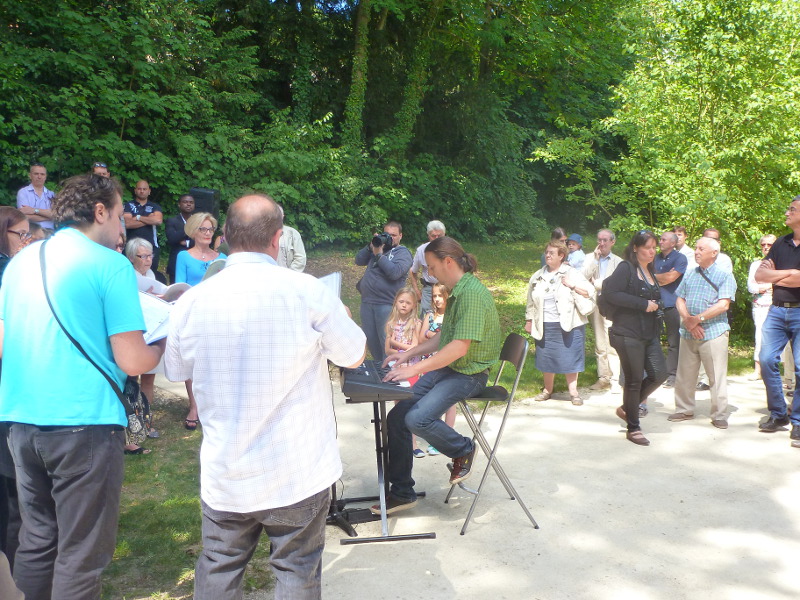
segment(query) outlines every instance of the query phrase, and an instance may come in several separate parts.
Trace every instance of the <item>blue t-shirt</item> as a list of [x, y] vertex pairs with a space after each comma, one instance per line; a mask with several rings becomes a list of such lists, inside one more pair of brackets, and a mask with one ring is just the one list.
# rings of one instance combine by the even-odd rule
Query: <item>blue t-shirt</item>
[[[125, 426], [127, 420], [122, 404], [107, 381], [69, 340], [53, 317], [44, 295], [39, 260], [40, 243], [35, 243], [19, 253], [6, 270], [0, 292], [0, 319], [4, 321], [3, 354], [3, 376], [0, 382], [0, 420], [50, 426], [115, 424]], [[67, 228], [58, 232], [46, 245], [47, 282], [51, 300], [64, 326], [101, 368], [123, 386], [127, 376], [115, 365], [109, 337], [115, 334], [145, 329], [134, 271], [124, 256], [94, 242], [75, 229]]]
[[180, 252], [177, 257], [175, 275], [175, 283], [187, 283], [192, 286], [197, 285], [203, 278], [210, 264], [215, 261], [228, 258], [224, 253], [220, 253], [216, 259], [205, 261], [192, 257], [188, 252]]
[[675, 307], [676, 301], [676, 291], [680, 283], [687, 268], [688, 261], [687, 257], [678, 251], [673, 249], [666, 257], [660, 251], [656, 256], [654, 262], [654, 269], [656, 274], [661, 274], [669, 272], [673, 269], [682, 275], [671, 283], [660, 285], [662, 302], [666, 308]]

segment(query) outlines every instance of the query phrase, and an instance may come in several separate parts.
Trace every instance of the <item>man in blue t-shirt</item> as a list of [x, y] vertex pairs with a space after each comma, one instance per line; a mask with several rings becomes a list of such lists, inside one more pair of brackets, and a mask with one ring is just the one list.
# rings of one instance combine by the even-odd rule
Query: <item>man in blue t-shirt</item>
[[661, 235], [659, 245], [661, 250], [655, 258], [654, 263], [656, 278], [661, 288], [661, 295], [664, 311], [664, 321], [667, 334], [668, 350], [666, 360], [668, 377], [663, 387], [668, 388], [674, 388], [679, 357], [680, 339], [680, 317], [676, 309], [676, 291], [687, 269], [688, 258], [677, 250], [678, 236], [672, 232], [666, 232]]
[[[114, 553], [123, 471], [124, 426], [128, 423], [122, 403], [98, 368], [124, 388], [126, 375], [139, 375], [157, 366], [165, 344], [147, 346], [142, 335], [144, 324], [134, 271], [126, 258], [113, 250], [123, 230], [123, 209], [118, 182], [87, 173], [69, 179], [52, 203], [55, 221], [70, 224], [48, 241], [31, 245], [17, 255], [6, 270], [0, 294], [0, 351], [4, 363], [0, 391], [0, 421], [10, 423], [9, 446], [14, 459], [22, 523], [14, 568], [15, 582], [27, 598], [100, 598], [100, 575]], [[77, 349], [64, 330], [80, 343], [97, 368]], [[46, 266], [46, 289], [52, 308], [46, 296], [40, 260]]]

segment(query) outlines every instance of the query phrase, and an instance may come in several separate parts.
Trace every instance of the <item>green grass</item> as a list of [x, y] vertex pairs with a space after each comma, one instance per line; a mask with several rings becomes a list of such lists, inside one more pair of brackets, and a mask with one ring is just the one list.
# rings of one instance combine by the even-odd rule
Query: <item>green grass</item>
[[[127, 457], [117, 547], [114, 559], [104, 575], [103, 597], [114, 600], [147, 598], [180, 599], [192, 597], [194, 564], [201, 549], [198, 457], [202, 432], [188, 432], [181, 426], [186, 410], [185, 401], [158, 403], [156, 411], [156, 426], [163, 437], [144, 444], [154, 451], [149, 455]], [[538, 269], [544, 240], [540, 243], [486, 244], [468, 244], [466, 249], [477, 256], [479, 264], [478, 275], [494, 295], [504, 332], [524, 333], [525, 293], [530, 275]], [[353, 264], [354, 249], [327, 248], [310, 252], [307, 272], [318, 276], [340, 270], [343, 274], [342, 297], [358, 322], [360, 301], [355, 285], [364, 269]], [[245, 576], [246, 590], [266, 588], [273, 584], [268, 562], [268, 539], [264, 536]], [[729, 372], [733, 374], [748, 372], [752, 367], [752, 346], [740, 340], [730, 351]], [[534, 396], [542, 388], [542, 378], [530, 356], [524, 369], [517, 398]], [[593, 330], [587, 326], [586, 369], [579, 377], [579, 386], [591, 385], [596, 379]], [[563, 377], [556, 377], [556, 391], [567, 389]], [[506, 384], [510, 384], [513, 370], [509, 370]]]
[[[188, 432], [182, 426], [187, 407], [185, 402], [156, 403], [155, 424], [161, 435], [159, 439], [148, 439], [143, 445], [152, 451], [150, 455], [127, 456], [116, 550], [113, 561], [104, 574], [103, 598], [116, 600], [148, 598], [171, 599], [192, 598], [194, 569], [197, 557], [202, 548], [198, 457], [202, 432]], [[245, 576], [245, 590], [252, 590], [272, 586], [272, 577], [268, 564], [268, 539], [264, 536]]]

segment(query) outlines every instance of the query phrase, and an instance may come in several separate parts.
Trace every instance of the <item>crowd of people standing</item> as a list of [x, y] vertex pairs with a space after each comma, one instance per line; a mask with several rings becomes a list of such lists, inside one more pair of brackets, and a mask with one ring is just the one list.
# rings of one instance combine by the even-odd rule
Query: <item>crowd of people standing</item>
[[[454, 429], [454, 404], [482, 392], [503, 343], [494, 297], [476, 275], [478, 260], [447, 234], [440, 220], [427, 224], [428, 240], [413, 253], [402, 244], [402, 224], [391, 220], [354, 258], [365, 270], [357, 288], [362, 295], [360, 328], [333, 290], [301, 270], [305, 261], [299, 234], [283, 224], [283, 208], [265, 194], [246, 195], [231, 204], [221, 237], [215, 215], [197, 210], [191, 195], [179, 198], [179, 214], [166, 221], [168, 279], [159, 274], [159, 228], [165, 224], [161, 206], [151, 200], [149, 182], [138, 180], [130, 203], [104, 163], [94, 163], [92, 173], [69, 178], [56, 196], [46, 188], [46, 168], [33, 164], [30, 185], [19, 192], [18, 208], [0, 207], [0, 333], [6, 370], [0, 382], [0, 500], [23, 508], [17, 533], [8, 510], [0, 516], [0, 540], [11, 559], [16, 585], [30, 598], [49, 598], [55, 588], [65, 597], [98, 598], [99, 576], [113, 555], [122, 482], [127, 413], [111, 382], [122, 385], [128, 377], [139, 377], [152, 395], [152, 374], [161, 361], [168, 379], [186, 382], [191, 404], [184, 427], [204, 427], [200, 456], [203, 548], [196, 565], [195, 598], [238, 597], [246, 565], [263, 530], [270, 536], [279, 596], [319, 598], [325, 518], [332, 486], [341, 474], [327, 362], [355, 369], [369, 352], [389, 370], [385, 381], [413, 381], [412, 398], [398, 402], [388, 414], [388, 515], [415, 507], [414, 457], [440, 453], [449, 457], [448, 482], [455, 486], [471, 476], [476, 450], [474, 441]], [[609, 228], [598, 232], [595, 251], [584, 251], [584, 236], [557, 228], [527, 289], [524, 326], [535, 342], [536, 368], [543, 373], [544, 388], [535, 400], [552, 398], [556, 374], [564, 374], [573, 406], [584, 404], [576, 380], [585, 367], [586, 327], [593, 327], [599, 375], [591, 390], [622, 389], [622, 403], [615, 412], [626, 424], [626, 439], [641, 447], [651, 444], [641, 429], [649, 395], [659, 386], [674, 388], [676, 411], [667, 418], [675, 423], [695, 418], [697, 390], [707, 386], [711, 396], [710, 424], [727, 429], [728, 311], [737, 291], [730, 258], [721, 252], [718, 230], [710, 228], [687, 250], [686, 230], [635, 232], [621, 257], [612, 253], [617, 237]], [[800, 195], [785, 212], [790, 235], [762, 239], [763, 259], [751, 268], [754, 315], [761, 317], [757, 372], [764, 380], [770, 414], [758, 427], [769, 434], [791, 425], [790, 439], [800, 447], [800, 401], [797, 390], [788, 409], [778, 367], [786, 345], [800, 332]], [[158, 294], [167, 282], [185, 283], [189, 288], [173, 307], [167, 339], [147, 344], [138, 291]], [[37, 370], [52, 375], [30, 392]], [[29, 248], [34, 229], [47, 240]], [[415, 445], [416, 435], [428, 441], [428, 453]], [[666, 328], [667, 353], [662, 352], [662, 327]], [[211, 277], [212, 266], [225, 264]]]

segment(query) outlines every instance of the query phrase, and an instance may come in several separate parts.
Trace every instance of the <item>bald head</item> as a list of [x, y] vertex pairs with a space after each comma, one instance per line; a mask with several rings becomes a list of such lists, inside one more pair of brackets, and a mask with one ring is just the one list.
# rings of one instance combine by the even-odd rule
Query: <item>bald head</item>
[[272, 258], [277, 258], [278, 244], [283, 224], [283, 216], [281, 207], [267, 195], [254, 194], [242, 197], [232, 204], [228, 211], [225, 226], [225, 237], [231, 252], [257, 252], [269, 254]]

